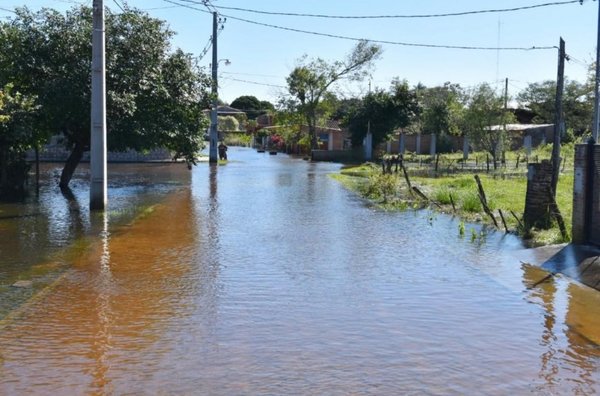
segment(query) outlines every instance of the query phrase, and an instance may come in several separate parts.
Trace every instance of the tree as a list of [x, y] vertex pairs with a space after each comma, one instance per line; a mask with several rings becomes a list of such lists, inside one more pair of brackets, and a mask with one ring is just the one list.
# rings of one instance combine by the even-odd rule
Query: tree
[[219, 115], [218, 120], [219, 131], [225, 132], [238, 131], [240, 130], [240, 124], [238, 120], [234, 117], [232, 116], [220, 116]]
[[37, 144], [37, 137], [32, 128], [32, 120], [35, 109], [35, 98], [26, 97], [14, 91], [12, 85], [6, 85], [0, 92], [0, 199], [11, 199], [20, 198], [24, 194], [25, 184], [29, 167], [25, 160], [26, 151]]
[[[448, 82], [441, 86], [426, 88], [422, 87], [419, 91], [422, 111], [420, 120], [421, 124], [422, 132], [432, 134], [441, 140], [450, 135], [457, 135], [461, 134], [460, 127], [462, 121], [463, 105], [461, 102], [463, 95], [462, 90], [458, 84], [452, 84]], [[432, 139], [432, 152], [437, 152], [435, 145], [438, 139]]]
[[334, 110], [331, 116], [332, 119], [342, 121], [347, 118], [354, 109], [358, 107], [361, 103], [361, 98], [344, 98], [338, 100], [334, 105]]
[[262, 101], [260, 101], [260, 109], [262, 112], [262, 114], [266, 114], [266, 113], [275, 111], [275, 107], [271, 102], [264, 100]]
[[[191, 56], [180, 51], [171, 52], [169, 41], [173, 34], [166, 26], [164, 21], [158, 20], [139, 10], [129, 9], [120, 14], [113, 14], [109, 11], [106, 16], [107, 115], [108, 145], [111, 150], [137, 149], [144, 150], [166, 146], [178, 157], [194, 164], [196, 154], [203, 146], [201, 135], [208, 122], [201, 111], [208, 106], [210, 80], [199, 68]], [[14, 20], [0, 24], [0, 85], [12, 80], [20, 92], [37, 97], [40, 107], [34, 123], [36, 130], [47, 135], [63, 133], [67, 147], [71, 152], [61, 175], [60, 186], [66, 187], [84, 153], [90, 146], [91, 45], [92, 13], [89, 7], [79, 6], [73, 8], [64, 15], [48, 8], [35, 13], [25, 8], [17, 8]]]
[[320, 58], [308, 61], [305, 55], [300, 61], [299, 64], [290, 74], [287, 78], [288, 89], [290, 96], [295, 100], [292, 102], [294, 110], [301, 114], [308, 126], [308, 131], [313, 149], [318, 147], [318, 138], [316, 129], [319, 115], [323, 110], [323, 101], [333, 84], [345, 78], [357, 81], [365, 77], [369, 67], [381, 54], [381, 47], [365, 41], [360, 41], [344, 61], [336, 61], [329, 63]]
[[[302, 135], [302, 125], [304, 118], [301, 114], [294, 110], [294, 105], [289, 103], [290, 99], [286, 98], [282, 98], [278, 106], [279, 110], [275, 113], [273, 121], [276, 127], [276, 133], [287, 143], [293, 145], [297, 145], [298, 149], [304, 152], [308, 152], [310, 149], [310, 140], [307, 135]], [[262, 129], [259, 135], [267, 136], [266, 129]]]
[[497, 169], [497, 157], [506, 140], [506, 132], [501, 126], [512, 121], [512, 115], [504, 110], [504, 98], [496, 93], [488, 84], [484, 83], [476, 87], [471, 94], [468, 100], [468, 107], [465, 112], [464, 121], [464, 130], [469, 139], [476, 147], [487, 151], [491, 154], [493, 159], [494, 169]]
[[408, 83], [404, 81], [395, 80], [392, 84], [390, 91], [376, 90], [366, 95], [360, 103], [350, 111], [344, 121], [344, 125], [347, 126], [350, 132], [353, 146], [360, 146], [370, 126], [370, 130], [373, 136], [373, 145], [376, 146], [389, 138], [392, 132], [398, 128], [403, 128], [409, 125], [418, 112], [418, 106], [415, 92], [409, 88]]
[[[254, 120], [260, 115], [266, 113], [266, 109], [263, 108], [264, 103], [260, 101], [254, 96], [249, 95], [245, 95], [237, 98], [231, 103], [231, 107], [244, 111], [246, 113], [249, 120]], [[273, 108], [272, 104], [270, 107]]]
[[[581, 135], [590, 130], [591, 123], [590, 121], [593, 117], [593, 87], [588, 84], [583, 84], [576, 81], [572, 81], [566, 80], [563, 95], [563, 108], [565, 123], [568, 128], [572, 128], [576, 135]], [[523, 90], [518, 94], [517, 98], [520, 105], [528, 108], [536, 114], [532, 121], [535, 123], [555, 123], [554, 119], [556, 95], [556, 82], [551, 80], [541, 82], [531, 83]]]

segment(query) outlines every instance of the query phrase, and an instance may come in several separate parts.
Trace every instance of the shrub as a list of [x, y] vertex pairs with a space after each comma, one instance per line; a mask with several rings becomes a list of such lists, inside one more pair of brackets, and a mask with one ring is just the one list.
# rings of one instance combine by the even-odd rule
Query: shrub
[[476, 184], [474, 178], [471, 176], [460, 176], [462, 177], [457, 177], [455, 181], [452, 182], [452, 186], [453, 185], [460, 189], [464, 188], [475, 187]]
[[445, 187], [441, 187], [441, 188], [436, 190], [435, 193], [434, 199], [441, 204], [451, 204], [451, 200], [450, 195], [451, 197], [452, 192], [449, 188]]
[[482, 209], [478, 194], [474, 192], [470, 192], [462, 196], [461, 205], [462, 210], [467, 212], [476, 213], [481, 211]]
[[367, 182], [363, 188], [363, 194], [370, 199], [382, 200], [384, 204], [390, 201], [389, 200], [395, 196], [398, 189], [398, 183], [397, 179], [394, 175], [384, 174], [377, 172], [373, 172], [368, 178]]

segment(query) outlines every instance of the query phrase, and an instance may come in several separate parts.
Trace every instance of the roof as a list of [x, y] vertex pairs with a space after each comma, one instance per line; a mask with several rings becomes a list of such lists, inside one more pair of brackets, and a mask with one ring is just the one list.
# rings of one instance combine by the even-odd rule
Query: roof
[[220, 114], [236, 114], [245, 113], [244, 111], [228, 106], [218, 106], [217, 109], [217, 113]]
[[[534, 129], [539, 129], [546, 128], [554, 126], [554, 124], [506, 124], [506, 130], [509, 131], [524, 131]], [[491, 130], [503, 130], [505, 126], [503, 125], [494, 125], [488, 128]]]

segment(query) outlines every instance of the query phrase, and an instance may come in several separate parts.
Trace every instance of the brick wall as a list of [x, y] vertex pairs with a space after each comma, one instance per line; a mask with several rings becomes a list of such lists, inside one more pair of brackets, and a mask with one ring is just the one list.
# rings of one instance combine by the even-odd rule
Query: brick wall
[[524, 218], [525, 227], [531, 227], [546, 228], [550, 226], [551, 220], [549, 213], [549, 208], [551, 201], [552, 166], [550, 161], [545, 160], [540, 163], [528, 164], [528, 178]]

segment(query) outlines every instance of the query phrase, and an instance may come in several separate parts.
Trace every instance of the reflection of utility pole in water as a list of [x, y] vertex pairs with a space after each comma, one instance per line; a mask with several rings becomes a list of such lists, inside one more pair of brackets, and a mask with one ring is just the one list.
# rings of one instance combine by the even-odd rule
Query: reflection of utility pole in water
[[223, 255], [221, 251], [220, 238], [221, 227], [220, 220], [220, 216], [218, 196], [218, 178], [217, 180], [218, 165], [214, 164], [211, 164], [209, 174], [209, 196], [208, 211], [206, 219], [206, 230], [205, 234], [207, 238], [207, 260], [208, 268], [213, 270], [218, 268], [220, 266]]
[[210, 171], [209, 176], [210, 194], [210, 198], [211, 210], [213, 204], [216, 204], [217, 190], [217, 175], [218, 165], [212, 165], [209, 167]]
[[96, 361], [96, 365], [92, 371], [94, 386], [99, 389], [111, 391], [108, 385], [110, 380], [106, 377], [110, 366], [109, 357], [109, 353], [111, 350], [111, 332], [113, 326], [112, 319], [113, 315], [111, 303], [111, 297], [114, 287], [114, 282], [111, 267], [109, 220], [107, 212], [102, 212], [97, 219], [101, 221], [100, 237], [101, 247], [99, 266], [97, 274], [96, 290], [97, 296], [95, 307], [97, 311], [98, 321], [97, 333], [93, 336], [95, 340], [92, 347]]
[[107, 153], [106, 140], [106, 97], [105, 93], [106, 89], [105, 82], [105, 35], [104, 12], [103, 0], [93, 0], [93, 9], [92, 66], [91, 112], [91, 135], [90, 158], [91, 183], [90, 188], [90, 209], [95, 210], [104, 210], [107, 203], [107, 191], [106, 176], [107, 172], [106, 157]]
[[[598, 362], [600, 358], [600, 352], [597, 347], [600, 337], [600, 315], [598, 315], [597, 291], [570, 281], [566, 291], [568, 302], [566, 316], [567, 335], [569, 358], [576, 362], [576, 366], [580, 369], [579, 375], [580, 381], [577, 381], [577, 386], [571, 394], [595, 394], [594, 388], [598, 386]], [[590, 344], [594, 344], [595, 348], [589, 348]]]
[[551, 274], [536, 268], [525, 268], [523, 274], [523, 282], [530, 291], [530, 299], [540, 304], [544, 311], [543, 320], [543, 329], [539, 345], [544, 349], [540, 356], [539, 378], [543, 379], [545, 383], [539, 385], [535, 390], [551, 393], [556, 391], [555, 386], [560, 382], [562, 366], [564, 359], [564, 354], [568, 354], [568, 343], [563, 346], [565, 332], [564, 325], [565, 321], [563, 308], [564, 304], [561, 300], [565, 298], [564, 283], [557, 279]]

